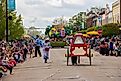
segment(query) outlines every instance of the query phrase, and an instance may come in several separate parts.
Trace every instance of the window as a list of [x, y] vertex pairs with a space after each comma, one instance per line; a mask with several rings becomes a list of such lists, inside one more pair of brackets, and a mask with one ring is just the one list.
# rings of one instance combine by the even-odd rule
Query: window
[[83, 39], [79, 36], [77, 37], [76, 38], [76, 39], [74, 43], [75, 44], [84, 44], [84, 43]]

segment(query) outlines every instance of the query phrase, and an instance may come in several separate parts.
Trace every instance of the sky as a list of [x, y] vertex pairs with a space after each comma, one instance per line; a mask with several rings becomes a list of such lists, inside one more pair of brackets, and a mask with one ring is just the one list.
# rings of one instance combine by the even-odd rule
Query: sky
[[17, 10], [18, 14], [21, 14], [23, 18], [24, 24], [25, 27], [28, 28], [32, 26], [43, 28], [47, 27], [47, 26], [52, 24], [52, 22], [55, 18], [62, 17], [62, 16], [66, 19], [68, 19], [74, 15], [77, 14], [82, 11], [87, 11], [88, 8], [88, 10], [92, 7], [105, 7], [105, 3], [106, 4], [108, 3], [110, 6], [111, 8], [112, 3], [116, 1], [114, 0], [16, 0], [16, 12]]

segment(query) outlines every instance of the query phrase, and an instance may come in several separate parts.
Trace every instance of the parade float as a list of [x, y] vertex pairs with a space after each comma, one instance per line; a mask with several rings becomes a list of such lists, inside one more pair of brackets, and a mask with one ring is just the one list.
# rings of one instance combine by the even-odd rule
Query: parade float
[[66, 44], [67, 43], [63, 40], [66, 36], [65, 27], [64, 29], [66, 21], [62, 18], [58, 18], [56, 19], [55, 19], [51, 28], [48, 35], [49, 35], [49, 36], [51, 40], [51, 46], [54, 47], [64, 47]]

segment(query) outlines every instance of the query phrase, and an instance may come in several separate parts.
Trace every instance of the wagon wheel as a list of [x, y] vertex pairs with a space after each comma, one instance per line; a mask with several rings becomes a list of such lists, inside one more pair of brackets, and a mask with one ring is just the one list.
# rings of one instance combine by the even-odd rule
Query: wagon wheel
[[91, 56], [92, 58], [91, 53], [91, 49], [89, 47], [89, 55], [90, 67], [91, 65]]
[[67, 48], [67, 65], [68, 67], [69, 59], [69, 48]]

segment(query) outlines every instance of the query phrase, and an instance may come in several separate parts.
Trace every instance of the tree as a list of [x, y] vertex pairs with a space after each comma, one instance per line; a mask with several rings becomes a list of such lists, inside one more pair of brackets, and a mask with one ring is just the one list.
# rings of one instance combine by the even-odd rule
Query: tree
[[103, 36], [109, 36], [118, 35], [120, 31], [118, 25], [119, 24], [111, 23], [109, 24], [103, 25], [102, 28], [103, 32], [102, 33]]
[[[3, 39], [5, 36], [5, 13], [4, 8], [2, 4], [0, 4], [0, 39]], [[1, 3], [5, 3], [4, 2], [3, 0], [2, 1]]]
[[[9, 20], [8, 27], [10, 32], [9, 37], [9, 39], [13, 39], [11, 40], [16, 39], [22, 38], [21, 37], [24, 33], [24, 28], [22, 18], [20, 14], [18, 17], [16, 13], [18, 12], [9, 12], [8, 15], [11, 16], [12, 16], [12, 20]], [[0, 5], [0, 31], [1, 29], [0, 34], [0, 39], [6, 38], [5, 37], [5, 32], [6, 24], [5, 26], [6, 21], [5, 10], [5, 6], [6, 5]], [[3, 1], [6, 1], [4, 0], [2, 0], [2, 2], [2, 4], [5, 3]]]
[[70, 35], [71, 33], [72, 28], [71, 27], [67, 25], [66, 27], [65, 25], [65, 29], [66, 35]]
[[85, 29], [85, 25], [86, 19], [85, 17], [86, 13], [84, 12], [79, 12], [78, 14], [73, 16], [73, 17], [69, 19], [69, 23], [67, 23], [71, 26], [69, 27], [72, 27], [73, 33], [79, 31], [83, 29]]
[[87, 29], [87, 32], [99, 30], [95, 27], [91, 27]]
[[9, 24], [10, 36], [9, 35], [10, 39], [19, 39], [24, 33], [24, 27], [23, 26], [22, 19], [21, 15], [17, 16], [16, 17], [16, 12], [11, 12], [10, 15], [12, 16], [12, 20], [9, 20]]

